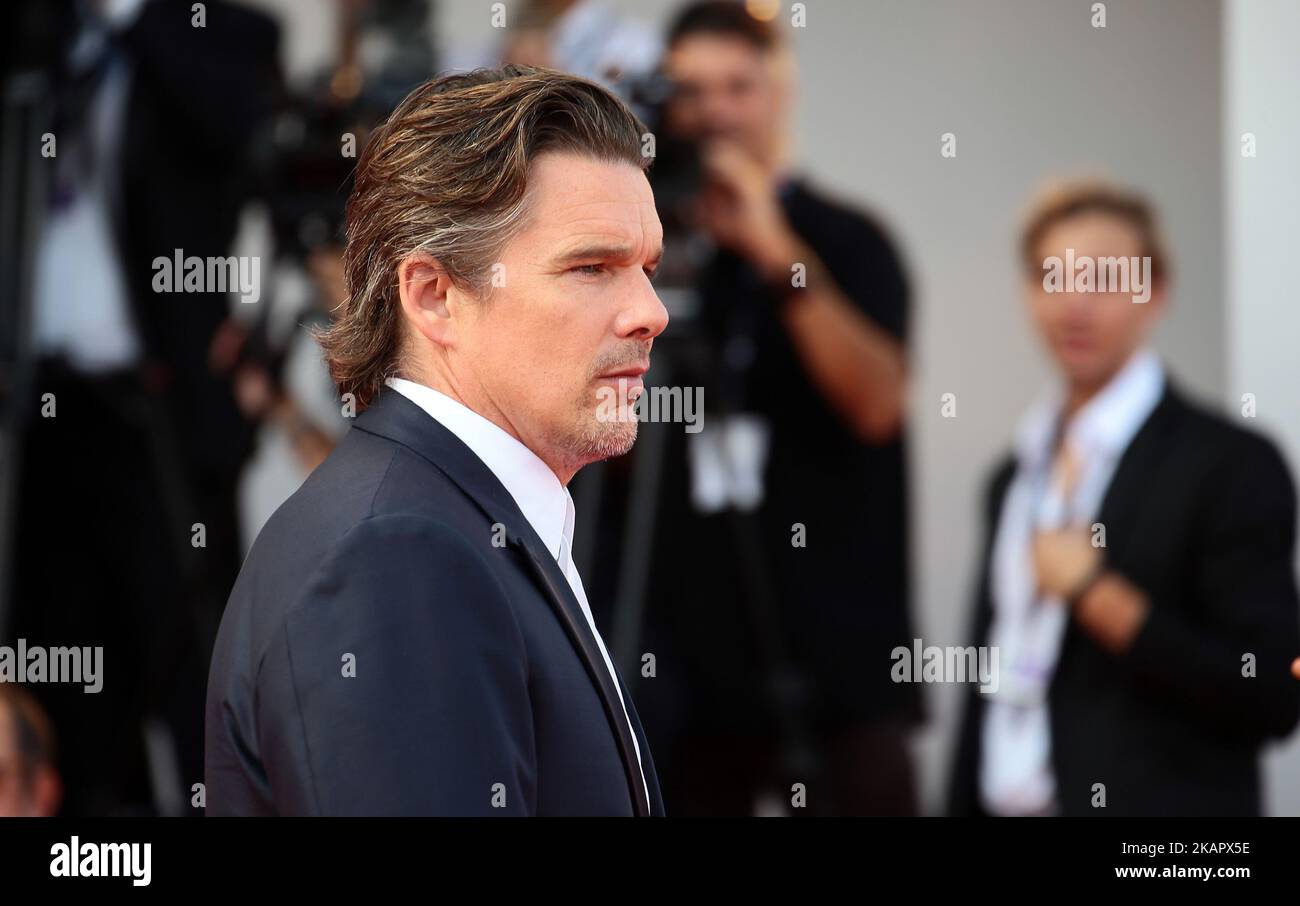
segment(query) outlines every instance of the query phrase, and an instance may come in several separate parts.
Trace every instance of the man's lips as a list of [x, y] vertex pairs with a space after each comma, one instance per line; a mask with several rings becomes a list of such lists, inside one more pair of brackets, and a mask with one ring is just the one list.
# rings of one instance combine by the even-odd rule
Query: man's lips
[[1089, 352], [1094, 348], [1095, 344], [1090, 336], [1079, 334], [1062, 335], [1058, 340], [1058, 344], [1061, 349], [1070, 353], [1084, 353]]
[[621, 378], [632, 380], [638, 380], [648, 371], [649, 363], [644, 363], [623, 367], [616, 370], [603, 373], [597, 376], [597, 380], [615, 380]]

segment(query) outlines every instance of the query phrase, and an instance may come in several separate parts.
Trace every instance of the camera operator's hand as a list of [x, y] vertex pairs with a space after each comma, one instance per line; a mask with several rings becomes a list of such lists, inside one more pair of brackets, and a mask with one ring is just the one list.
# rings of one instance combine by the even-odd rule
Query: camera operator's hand
[[[697, 227], [709, 233], [717, 244], [747, 259], [781, 301], [778, 312], [813, 382], [854, 433], [867, 443], [890, 443], [901, 429], [905, 380], [904, 357], [900, 341], [871, 320], [842, 290], [816, 253], [795, 233], [781, 206], [774, 174], [732, 142], [716, 139], [700, 151], [705, 184], [695, 207]], [[802, 266], [807, 279], [795, 290], [792, 275], [795, 264]]]
[[739, 146], [726, 140], [716, 140], [702, 149], [701, 160], [705, 176], [705, 183], [696, 207], [697, 224], [719, 244], [746, 258], [766, 276], [788, 273], [790, 262], [796, 259], [797, 238], [790, 228], [780, 205], [773, 175]]

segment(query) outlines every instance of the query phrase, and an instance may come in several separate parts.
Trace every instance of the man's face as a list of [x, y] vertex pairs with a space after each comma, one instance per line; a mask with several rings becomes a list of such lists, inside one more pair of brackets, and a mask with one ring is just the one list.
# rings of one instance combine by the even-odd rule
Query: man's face
[[464, 319], [457, 329], [457, 371], [478, 385], [472, 392], [476, 402], [505, 422], [518, 438], [547, 462], [575, 470], [590, 462], [628, 452], [637, 436], [636, 418], [611, 420], [603, 415], [613, 394], [625, 408], [638, 396], [654, 338], [664, 330], [669, 318], [650, 281], [662, 251], [662, 231], [646, 175], [632, 164], [606, 162], [569, 154], [548, 153], [534, 161], [529, 188], [531, 198], [526, 226], [503, 249], [498, 269], [504, 281], [482, 299], [460, 306]]
[[666, 124], [669, 132], [677, 137], [701, 143], [724, 139], [737, 143], [761, 161], [774, 154], [774, 139], [784, 102], [784, 94], [774, 72], [772, 59], [742, 39], [729, 36], [699, 34], [684, 37], [674, 45], [667, 57], [667, 72], [676, 87], [666, 111]]
[[[1148, 302], [1135, 304], [1132, 292], [1046, 292], [1041, 271], [1026, 281], [1026, 299], [1030, 315], [1058, 368], [1072, 385], [1095, 388], [1107, 382], [1145, 341], [1163, 311], [1164, 293], [1157, 283]], [[1052, 256], [1065, 260], [1067, 249], [1074, 249], [1074, 258], [1141, 257], [1143, 253], [1140, 233], [1123, 219], [1101, 212], [1080, 214], [1057, 222], [1043, 236], [1036, 259], [1041, 262]]]

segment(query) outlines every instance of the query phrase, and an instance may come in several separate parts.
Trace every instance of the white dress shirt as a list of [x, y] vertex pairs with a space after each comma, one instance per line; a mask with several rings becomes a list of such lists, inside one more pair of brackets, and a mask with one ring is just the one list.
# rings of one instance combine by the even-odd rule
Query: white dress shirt
[[1034, 532], [1076, 525], [1091, 526], [1095, 521], [1118, 462], [1164, 393], [1164, 372], [1155, 353], [1143, 348], [1071, 419], [1061, 443], [1078, 461], [1077, 475], [1072, 488], [1065, 489], [1054, 470], [1055, 441], [1064, 401], [1063, 388], [1057, 387], [1032, 407], [1021, 422], [1016, 449], [1016, 470], [1002, 505], [991, 561], [991, 595], [994, 615], [988, 644], [998, 647], [1003, 671], [983, 718], [979, 784], [983, 807], [994, 814], [1019, 815], [1052, 814], [1058, 805], [1052, 768], [1048, 691], [1069, 617], [1067, 605], [1059, 599], [1038, 597], [1031, 547]]
[[[387, 385], [417, 405], [469, 447], [506, 488], [537, 535], [555, 558], [578, 601], [619, 695], [639, 763], [641, 759], [638, 740], [628, 716], [621, 686], [604, 642], [597, 628], [577, 569], [571, 556], [575, 518], [575, 508], [570, 494], [547, 465], [523, 444], [496, 424], [442, 393], [426, 386], [401, 378], [389, 378]], [[644, 784], [644, 770], [640, 767], [649, 808], [648, 785]]]

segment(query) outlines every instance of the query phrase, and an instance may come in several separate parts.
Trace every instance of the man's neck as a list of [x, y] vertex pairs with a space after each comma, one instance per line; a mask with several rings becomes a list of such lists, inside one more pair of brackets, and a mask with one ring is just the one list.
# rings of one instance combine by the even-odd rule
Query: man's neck
[[413, 370], [408, 379], [437, 391], [494, 424], [530, 450], [553, 472], [562, 486], [567, 487], [581, 465], [560, 464], [544, 450], [527, 439], [515, 426], [508, 417], [483, 394], [476, 395], [464, 392], [456, 381], [434, 369], [428, 369], [421, 371]]
[[1069, 423], [1078, 412], [1083, 409], [1092, 398], [1108, 383], [1109, 379], [1098, 384], [1071, 384], [1067, 391], [1065, 403], [1061, 416], [1062, 423]]
[[1072, 381], [1067, 385], [1064, 406], [1062, 412], [1062, 424], [1066, 424], [1095, 397], [1114, 381], [1119, 374], [1133, 361], [1139, 350], [1135, 348], [1119, 364], [1100, 378], [1090, 381]]

